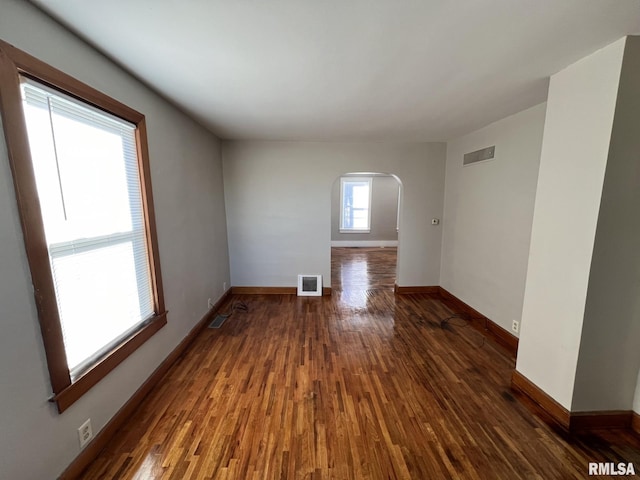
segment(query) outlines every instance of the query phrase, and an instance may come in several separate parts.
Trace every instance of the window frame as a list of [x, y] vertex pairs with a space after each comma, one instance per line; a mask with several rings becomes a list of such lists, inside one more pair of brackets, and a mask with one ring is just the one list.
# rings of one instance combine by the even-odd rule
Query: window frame
[[[363, 234], [367, 234], [371, 232], [371, 220], [373, 179], [372, 177], [352, 176], [340, 177], [340, 214], [339, 233], [356, 234], [360, 233]], [[354, 182], [363, 183], [368, 183], [369, 187], [369, 195], [367, 212], [368, 216], [367, 221], [368, 228], [364, 229], [346, 228], [344, 226], [345, 214], [344, 201], [344, 197], [345, 183], [356, 183]]]
[[[53, 393], [50, 401], [55, 402], [59, 412], [63, 412], [163, 327], [167, 322], [167, 313], [165, 309], [152, 195], [145, 116], [135, 110], [1, 40], [0, 41], [0, 106], [9, 162], [11, 168], [27, 258], [31, 273], [35, 300]], [[30, 78], [47, 86], [136, 125], [135, 133], [140, 183], [145, 221], [145, 229], [155, 315], [141, 328], [117, 345], [72, 382], [67, 363], [53, 280], [27, 133], [20, 86], [20, 76]]]

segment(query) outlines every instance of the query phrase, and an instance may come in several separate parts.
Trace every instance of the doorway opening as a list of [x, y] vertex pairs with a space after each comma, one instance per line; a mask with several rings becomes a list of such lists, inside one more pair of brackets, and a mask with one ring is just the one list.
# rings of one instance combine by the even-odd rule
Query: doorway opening
[[341, 292], [343, 297], [353, 295], [360, 297], [362, 293], [371, 290], [393, 290], [396, 284], [400, 230], [402, 184], [396, 175], [381, 173], [346, 173], [336, 179], [332, 187], [331, 220], [331, 279], [332, 291]]

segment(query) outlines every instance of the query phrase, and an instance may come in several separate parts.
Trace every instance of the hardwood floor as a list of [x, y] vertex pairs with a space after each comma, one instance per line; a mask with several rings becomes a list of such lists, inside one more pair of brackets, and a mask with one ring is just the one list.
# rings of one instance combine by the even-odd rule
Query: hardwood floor
[[391, 247], [380, 248], [376, 247], [367, 248], [331, 247], [331, 281], [333, 290], [343, 290], [360, 291], [370, 289], [393, 289], [395, 284], [397, 248]]
[[236, 310], [221, 328], [205, 330], [84, 474], [84, 479], [448, 479], [581, 479], [588, 476], [588, 462], [632, 462], [640, 469], [640, 440], [626, 432], [609, 432], [566, 440], [515, 399], [509, 387], [513, 361], [484, 341], [478, 332], [455, 321], [441, 326], [440, 321], [453, 313], [437, 298], [423, 294], [394, 295], [383, 280], [371, 279], [367, 286], [377, 285], [381, 288], [346, 287], [346, 281], [328, 297], [298, 297], [291, 295], [233, 295], [221, 310], [230, 310], [234, 302], [244, 301], [249, 311]]

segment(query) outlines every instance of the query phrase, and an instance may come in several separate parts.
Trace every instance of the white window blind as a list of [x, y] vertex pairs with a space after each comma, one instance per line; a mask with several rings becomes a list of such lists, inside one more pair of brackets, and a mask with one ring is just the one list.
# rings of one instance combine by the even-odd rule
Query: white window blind
[[136, 148], [135, 126], [100, 110], [24, 77], [22, 82], [23, 102], [31, 153], [64, 341], [67, 361], [73, 380], [116, 345], [143, 326], [155, 313]]

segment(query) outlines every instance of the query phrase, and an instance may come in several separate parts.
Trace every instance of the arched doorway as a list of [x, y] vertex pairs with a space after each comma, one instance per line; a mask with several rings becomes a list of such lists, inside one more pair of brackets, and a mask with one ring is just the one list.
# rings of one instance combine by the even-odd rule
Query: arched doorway
[[396, 282], [398, 250], [400, 246], [400, 213], [402, 206], [402, 183], [397, 176], [388, 173], [360, 172], [350, 172], [342, 175], [335, 180], [332, 186], [331, 205], [331, 282], [332, 288], [336, 293], [340, 292], [344, 298], [351, 298], [350, 304], [360, 298], [366, 304], [364, 295], [368, 290], [388, 289], [393, 290]]

